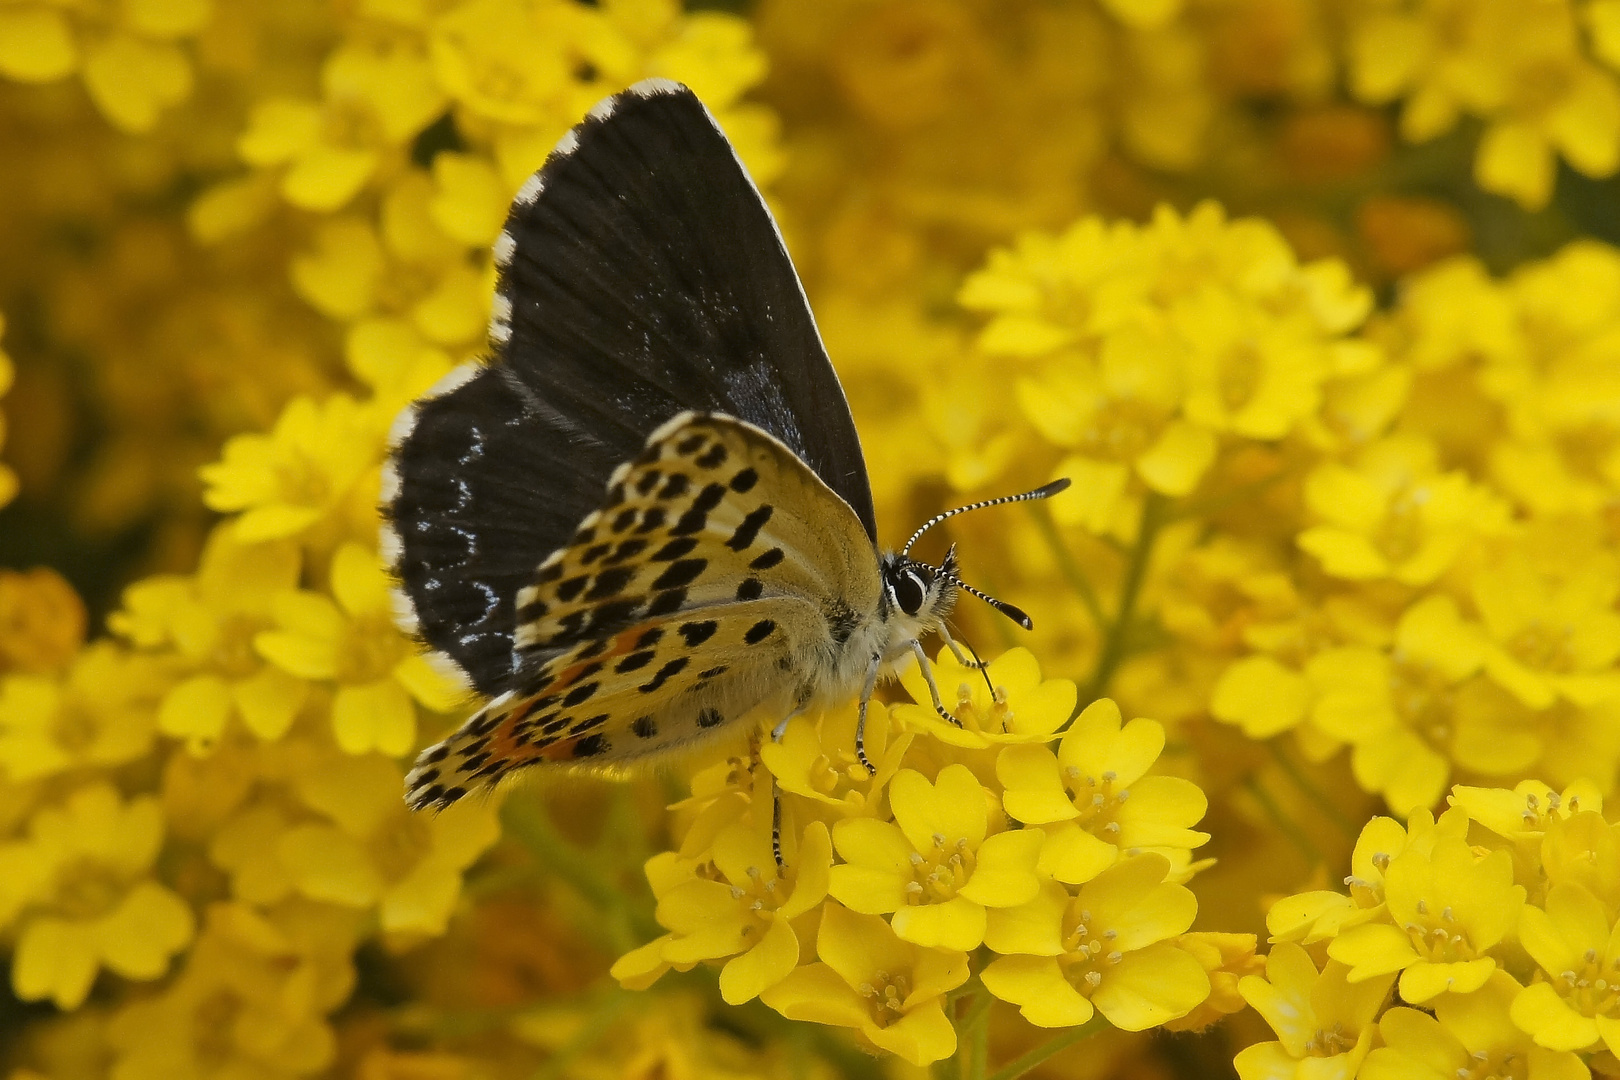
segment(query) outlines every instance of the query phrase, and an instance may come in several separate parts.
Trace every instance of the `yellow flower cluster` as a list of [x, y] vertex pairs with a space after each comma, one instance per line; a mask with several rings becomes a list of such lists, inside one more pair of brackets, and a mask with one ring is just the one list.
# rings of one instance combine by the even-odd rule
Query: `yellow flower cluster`
[[[1207, 808], [1202, 791], [1185, 779], [1147, 774], [1165, 744], [1162, 724], [1143, 718], [1124, 723], [1113, 701], [1098, 700], [1072, 721], [1077, 688], [1068, 680], [1043, 680], [1032, 654], [1015, 648], [976, 671], [941, 653], [937, 681], [956, 688], [955, 728], [920, 704], [874, 705], [866, 727], [872, 772], [856, 756], [854, 706], [792, 721], [780, 741], [766, 741], [695, 776], [678, 845], [647, 862], [664, 935], [620, 958], [612, 973], [631, 988], [645, 988], [669, 970], [720, 962], [720, 994], [732, 1005], [757, 997], [787, 1017], [855, 1029], [865, 1043], [922, 1066], [957, 1052], [956, 998], [977, 995], [981, 1018], [993, 997], [1017, 1006], [1029, 1024], [1052, 1028], [1083, 1026], [1098, 1012], [1113, 1026], [1134, 1032], [1184, 1018], [1212, 998], [1208, 958], [1218, 969], [1241, 971], [1245, 958], [1199, 947], [1207, 935], [1189, 934], [1198, 903], [1184, 883], [1201, 867], [1191, 856], [1209, 837], [1192, 829]], [[932, 701], [919, 676], [908, 688], [919, 702]]]
[[1377, 1080], [1424, 1076], [1524, 1075], [1551, 1080], [1579, 1080], [1620, 1051], [1620, 829], [1603, 818], [1601, 795], [1585, 782], [1561, 791], [1527, 780], [1513, 789], [1456, 787], [1439, 819], [1421, 810], [1405, 824], [1376, 817], [1360, 832], [1345, 893], [1314, 890], [1274, 904], [1267, 919], [1275, 941], [1263, 976], [1244, 977], [1239, 991], [1276, 1031], [1277, 1041], [1257, 1043], [1239, 1054], [1235, 1065], [1242, 1080], [1331, 1074]]
[[[1620, 168], [1620, 2], [1600, 0], [758, 0], [743, 17], [671, 0], [0, 0], [0, 405], [0, 1071], [16, 1080], [564, 1077], [869, 1077], [946, 1058], [963, 1078], [1222, 1075], [1292, 1077], [1571, 1079], [1620, 1069], [1620, 838], [1603, 814], [1620, 796], [1620, 283], [1606, 180]], [[404, 763], [472, 706], [394, 625], [376, 542], [380, 458], [398, 409], [485, 345], [495, 238], [511, 196], [563, 132], [603, 96], [651, 74], [686, 81], [706, 100], [772, 199], [856, 415], [885, 532], [952, 504], [1072, 477], [1053, 502], [954, 519], [920, 545], [958, 541], [969, 580], [1030, 610], [1034, 635], [964, 604], [955, 629], [995, 657], [984, 672], [940, 653], [947, 723], [914, 670], [872, 704], [860, 761], [854, 703], [794, 721], [706, 767], [620, 786], [567, 779], [428, 817], [402, 805]]]
[[1473, 176], [1482, 189], [1510, 197], [1529, 209], [1545, 207], [1554, 188], [1558, 158], [1589, 177], [1611, 177], [1620, 167], [1620, 7], [1608, 0], [1548, 0], [1522, 4], [1508, 0], [1360, 0], [1353, 4], [1346, 44], [1348, 73], [1357, 98], [1379, 104], [1400, 101], [1400, 129], [1403, 137], [1417, 142], [1441, 136], [1467, 115], [1485, 123], [1474, 157]]

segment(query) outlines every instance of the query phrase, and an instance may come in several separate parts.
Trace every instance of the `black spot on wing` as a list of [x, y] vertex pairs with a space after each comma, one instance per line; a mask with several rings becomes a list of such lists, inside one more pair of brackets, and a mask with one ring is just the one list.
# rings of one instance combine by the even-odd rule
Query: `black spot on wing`
[[765, 570], [775, 566], [783, 561], [784, 555], [782, 549], [778, 547], [772, 547], [752, 560], [749, 565], [752, 570]]
[[698, 713], [697, 720], [698, 726], [705, 729], [714, 727], [724, 723], [724, 716], [715, 708], [705, 708]]
[[745, 493], [753, 488], [758, 480], [758, 473], [754, 468], [745, 468], [734, 475], [730, 481], [730, 486], [733, 491], [740, 493]]
[[748, 514], [743, 520], [726, 543], [729, 548], [739, 552], [745, 550], [753, 544], [763, 526], [770, 520], [774, 508], [769, 504], [764, 504]]
[[652, 589], [671, 589], [687, 585], [699, 577], [707, 566], [707, 560], [698, 558], [680, 560], [673, 563], [653, 582]]
[[650, 681], [639, 686], [639, 690], [644, 693], [651, 693], [661, 688], [668, 679], [678, 674], [688, 665], [689, 661], [688, 657], [676, 657], [663, 665], [654, 675]]
[[718, 628], [718, 622], [711, 620], [706, 620], [701, 622], [683, 623], [678, 629], [688, 647], [696, 647], [711, 638]]
[[757, 599], [763, 594], [763, 584], [758, 578], [746, 578], [738, 587], [735, 594], [737, 601], [748, 601]]
[[761, 619], [748, 629], [743, 638], [748, 645], [755, 645], [766, 639], [776, 628], [774, 621], [769, 619]]
[[656, 724], [651, 716], [642, 716], [633, 721], [631, 725], [632, 732], [640, 738], [646, 739], [655, 737], [658, 731]]

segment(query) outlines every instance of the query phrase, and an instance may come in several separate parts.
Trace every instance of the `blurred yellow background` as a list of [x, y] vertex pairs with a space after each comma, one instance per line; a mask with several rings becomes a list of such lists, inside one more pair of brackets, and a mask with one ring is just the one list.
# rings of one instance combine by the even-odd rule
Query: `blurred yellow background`
[[[928, 1066], [961, 1077], [1057, 1077], [1620, 1076], [1620, 830], [1604, 818], [1620, 757], [1620, 0], [777, 0], [682, 7], [670, 0], [0, 0], [0, 957], [0, 1067], [15, 1079], [905, 1076]], [[944, 658], [939, 679], [966, 734], [938, 725], [913, 682], [886, 692], [879, 776], [853, 771], [850, 712], [811, 718], [778, 747], [751, 740], [628, 784], [566, 778], [427, 818], [399, 797], [408, 760], [470, 711], [394, 627], [376, 544], [378, 474], [392, 417], [454, 365], [484, 352], [495, 239], [513, 192], [600, 98], [654, 74], [686, 82], [715, 113], [777, 212], [860, 428], [886, 544], [943, 507], [1074, 477], [1052, 504], [968, 516], [927, 539], [925, 557], [958, 540], [967, 580], [1030, 611], [1034, 634], [964, 604], [959, 629], [994, 663], [991, 691]], [[990, 886], [938, 879], [942, 898], [975, 908], [979, 937], [931, 937], [855, 884], [879, 845], [982, 795], [986, 818], [957, 825], [969, 864], [1029, 858]], [[786, 807], [787, 863], [759, 857], [775, 778]], [[864, 975], [844, 961], [864, 950], [890, 966]]]

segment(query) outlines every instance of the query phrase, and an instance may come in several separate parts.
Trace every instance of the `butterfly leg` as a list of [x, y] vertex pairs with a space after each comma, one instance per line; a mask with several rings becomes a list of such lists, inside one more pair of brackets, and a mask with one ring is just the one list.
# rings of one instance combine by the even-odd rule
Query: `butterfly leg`
[[937, 631], [939, 635], [950, 649], [955, 657], [962, 666], [973, 669], [983, 669], [988, 665], [975, 655], [970, 656], [963, 648], [961, 644], [954, 639], [944, 625], [940, 625]]
[[908, 645], [917, 658], [922, 676], [928, 687], [934, 708], [941, 718], [956, 727], [962, 727], [961, 722], [949, 711], [944, 707], [940, 693], [933, 675], [932, 666], [918, 640], [912, 640]]
[[771, 740], [776, 743], [781, 742], [790, 723], [793, 719], [805, 713], [807, 708], [806, 704], [801, 703], [779, 721], [773, 728], [771, 732]]
[[772, 812], [771, 840], [773, 856], [779, 875], [785, 870], [785, 864], [782, 847], [782, 797], [781, 790], [773, 774], [771, 778]]
[[881, 655], [873, 654], [859, 699], [857, 724], [855, 735], [855, 752], [858, 760], [870, 775], [875, 775], [877, 771], [866, 755], [864, 743], [864, 734], [869, 703], [874, 693], [878, 674], [881, 664]]

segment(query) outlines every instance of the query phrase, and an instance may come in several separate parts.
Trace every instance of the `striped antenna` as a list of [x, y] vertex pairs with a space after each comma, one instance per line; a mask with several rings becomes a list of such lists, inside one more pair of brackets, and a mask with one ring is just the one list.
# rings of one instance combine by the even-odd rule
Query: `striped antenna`
[[[923, 524], [910, 538], [899, 553], [905, 557], [917, 540], [932, 527], [950, 518], [967, 512], [1004, 504], [1048, 498], [1070, 487], [1070, 479], [1060, 478], [1037, 489], [1020, 494], [995, 498], [963, 506], [938, 514]], [[957, 581], [962, 587], [993, 604], [1000, 604]], [[1022, 621], [1027, 623], [1027, 616]]]
[[1015, 606], [995, 598], [967, 584], [954, 574], [940, 571], [940, 575], [965, 591], [984, 601], [1026, 630], [1033, 630], [1033, 623], [1029, 616], [1023, 611]]

